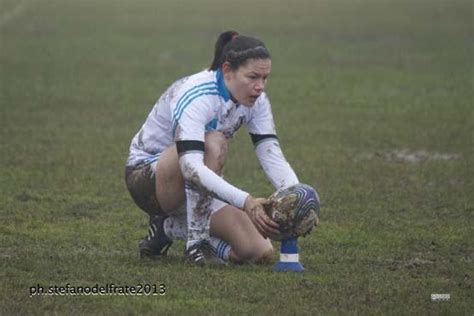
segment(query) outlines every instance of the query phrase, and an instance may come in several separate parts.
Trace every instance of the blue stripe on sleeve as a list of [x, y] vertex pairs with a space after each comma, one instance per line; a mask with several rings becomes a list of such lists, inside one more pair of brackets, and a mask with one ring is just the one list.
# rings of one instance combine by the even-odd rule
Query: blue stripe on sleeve
[[208, 87], [197, 89], [196, 89], [191, 93], [184, 99], [178, 103], [173, 116], [175, 117], [179, 117], [181, 116], [184, 109], [189, 103], [190, 99], [192, 99], [198, 94], [205, 91], [217, 91], [217, 87], [215, 86], [210, 86], [212, 87]]
[[185, 108], [194, 100], [199, 97], [205, 95], [219, 95], [219, 92], [216, 90], [212, 91], [205, 92], [207, 91], [205, 91], [199, 94], [195, 95], [190, 99], [189, 99], [187, 103], [183, 105], [183, 108], [179, 115], [177, 117], [173, 117], [173, 126], [172, 131], [173, 129], [173, 135], [174, 137], [177, 125], [177, 124], [183, 113]]
[[174, 116], [176, 116], [178, 114], [180, 107], [184, 101], [189, 96], [202, 88], [206, 88], [207, 86], [211, 87], [216, 86], [216, 83], [213, 81], [209, 82], [207, 82], [193, 87], [184, 93], [179, 100], [178, 99], [177, 105], [174, 111]]

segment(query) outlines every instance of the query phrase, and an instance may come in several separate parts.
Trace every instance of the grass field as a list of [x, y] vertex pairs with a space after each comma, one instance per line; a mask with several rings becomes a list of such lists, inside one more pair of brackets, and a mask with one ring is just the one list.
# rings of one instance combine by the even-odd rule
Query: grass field
[[[319, 314], [466, 315], [474, 314], [474, 215], [473, 8], [472, 1], [424, 0], [245, 1], [61, 0], [0, 0], [0, 239], [0, 315], [23, 314], [86, 314], [225, 315], [230, 314], [315, 315]], [[137, 244], [146, 232], [147, 218], [132, 202], [123, 182], [123, 169], [131, 139], [163, 90], [176, 79], [208, 67], [217, 35], [228, 28], [263, 38], [273, 55], [273, 71], [268, 87], [280, 141], [287, 158], [303, 182], [316, 186], [322, 198], [322, 224], [317, 231], [299, 242], [306, 273], [272, 273], [272, 266], [247, 265], [212, 268], [191, 267], [182, 262], [183, 242], [174, 243], [168, 258], [158, 262], [139, 260]], [[233, 141], [225, 178], [256, 196], [268, 196], [273, 190], [259, 168], [248, 136], [242, 130]], [[165, 296], [29, 296], [31, 286], [106, 285], [166, 284]], [[450, 301], [431, 302], [431, 293], [450, 294]]]

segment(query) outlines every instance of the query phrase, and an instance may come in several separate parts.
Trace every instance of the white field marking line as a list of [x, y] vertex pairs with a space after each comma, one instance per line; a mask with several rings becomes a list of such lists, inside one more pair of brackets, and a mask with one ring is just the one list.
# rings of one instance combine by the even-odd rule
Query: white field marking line
[[2, 27], [5, 25], [14, 18], [22, 13], [35, 2], [38, 0], [32, 0], [30, 1], [22, 1], [20, 2], [14, 7], [11, 10], [7, 11], [0, 15], [0, 27]]

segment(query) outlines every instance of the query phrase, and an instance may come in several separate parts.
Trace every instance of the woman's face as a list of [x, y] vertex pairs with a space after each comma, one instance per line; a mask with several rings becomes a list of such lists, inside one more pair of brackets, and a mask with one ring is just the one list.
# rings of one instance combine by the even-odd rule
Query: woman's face
[[236, 70], [232, 70], [230, 66], [227, 62], [223, 64], [222, 69], [224, 76], [226, 86], [232, 95], [240, 104], [250, 107], [254, 105], [256, 100], [263, 92], [269, 75], [271, 71], [271, 59], [249, 59], [245, 64], [241, 66]]

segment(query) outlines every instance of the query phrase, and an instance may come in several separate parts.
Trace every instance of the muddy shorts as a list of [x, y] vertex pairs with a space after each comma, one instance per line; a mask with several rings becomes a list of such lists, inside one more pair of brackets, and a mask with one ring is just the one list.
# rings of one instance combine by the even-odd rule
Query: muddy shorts
[[[156, 197], [156, 181], [153, 169], [156, 165], [154, 164], [136, 167], [132, 166], [126, 166], [125, 171], [125, 181], [130, 194], [136, 205], [151, 216], [158, 215], [179, 215], [186, 214], [186, 206], [185, 204], [181, 207], [168, 214], [167, 214], [162, 210]], [[218, 211], [229, 204], [213, 197], [210, 207], [211, 214]]]
[[125, 182], [132, 198], [137, 205], [144, 211], [150, 215], [165, 215], [160, 206], [156, 197], [156, 187], [155, 174], [152, 169], [153, 164], [138, 167], [130, 166], [126, 166], [125, 171]]

